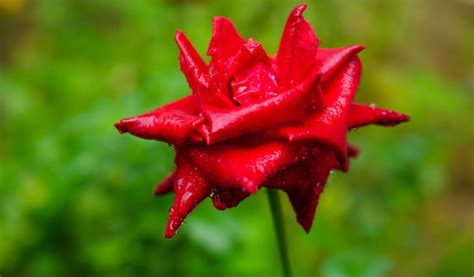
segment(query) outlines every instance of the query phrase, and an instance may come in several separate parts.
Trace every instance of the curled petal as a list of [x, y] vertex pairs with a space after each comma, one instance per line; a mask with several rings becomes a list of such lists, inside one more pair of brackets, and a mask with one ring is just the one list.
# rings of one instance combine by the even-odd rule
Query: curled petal
[[201, 202], [210, 194], [211, 188], [204, 176], [196, 167], [185, 151], [177, 150], [176, 163], [177, 169], [174, 184], [175, 197], [173, 205], [170, 212], [165, 232], [165, 238], [171, 238], [176, 232], [181, 225], [187, 215]]
[[264, 64], [265, 65], [271, 67], [273, 62], [266, 52], [261, 44], [257, 41], [251, 38], [248, 41], [242, 44], [237, 52], [229, 61], [229, 66], [225, 69], [227, 70], [226, 74], [229, 76], [233, 75], [237, 72], [250, 64], [255, 62]]
[[211, 144], [238, 136], [242, 134], [263, 130], [273, 127], [278, 124], [282, 124], [298, 120], [303, 117], [307, 109], [307, 105], [311, 105], [311, 97], [314, 92], [320, 76], [313, 73], [305, 82], [277, 96], [250, 106], [243, 106], [232, 109], [220, 109], [210, 106], [203, 106], [203, 113], [208, 122], [200, 130], [207, 143]]
[[209, 84], [209, 75], [208, 77], [209, 70], [207, 66], [186, 36], [181, 31], [177, 31], [175, 39], [180, 51], [179, 59], [181, 70], [185, 76], [188, 83], [194, 94], [200, 90], [208, 88]]
[[308, 22], [303, 18], [303, 13], [307, 6], [306, 4], [302, 4], [293, 9], [287, 20], [276, 57], [276, 61], [278, 77], [282, 91], [285, 91], [304, 80], [311, 71], [315, 64], [319, 41], [314, 31]]
[[174, 187], [175, 177], [176, 179], [176, 174], [177, 173], [173, 172], [167, 176], [165, 180], [164, 180], [159, 184], [156, 187], [154, 192], [155, 196], [166, 194], [173, 191]]
[[250, 38], [246, 43], [243, 44], [237, 54], [233, 58], [228, 71], [226, 82], [230, 81], [231, 90], [230, 94], [236, 102], [242, 105], [248, 105], [265, 100], [276, 95], [277, 87], [276, 77], [273, 71], [272, 65], [272, 61], [263, 48], [258, 42]]
[[193, 135], [193, 131], [203, 122], [203, 118], [198, 116], [195, 102], [192, 95], [182, 99], [158, 109], [142, 115], [126, 118], [115, 124], [115, 126], [122, 134], [127, 132], [139, 137], [146, 139], [152, 139], [159, 140], [174, 144], [182, 144], [188, 139], [199, 142], [201, 137]]
[[360, 62], [358, 58], [354, 57], [328, 82], [322, 88], [325, 93], [325, 99], [327, 107], [323, 110], [315, 113], [306, 117], [301, 126], [294, 126], [284, 127], [270, 131], [268, 136], [280, 138], [285, 138], [290, 141], [312, 141], [321, 143], [328, 146], [333, 149], [342, 168], [347, 168], [347, 153], [346, 148], [347, 124], [351, 103], [357, 89], [360, 80], [361, 68]]
[[205, 63], [185, 35], [181, 31], [177, 31], [176, 38], [176, 42], [180, 50], [179, 60], [181, 69], [191, 89], [201, 104], [204, 103], [219, 107], [230, 107], [234, 106], [231, 100], [227, 97], [219, 90], [215, 89], [214, 84], [210, 83], [209, 69]]
[[296, 215], [297, 220], [307, 233], [309, 232], [312, 225], [316, 209], [318, 205], [320, 195], [323, 190], [330, 172], [336, 163], [334, 154], [326, 149], [316, 148], [312, 150], [317, 154], [306, 160], [288, 168], [271, 178], [265, 185], [272, 188], [278, 188], [283, 190], [287, 193]]
[[259, 188], [266, 179], [285, 167], [305, 159], [308, 155], [308, 148], [302, 144], [291, 144], [284, 142], [268, 142], [255, 146], [241, 146], [233, 144], [222, 144], [210, 146], [194, 147], [189, 148], [189, 152], [192, 159], [201, 172], [213, 183], [219, 184], [224, 188], [244, 189], [246, 192], [253, 193]]
[[357, 45], [353, 46], [327, 49], [323, 48], [319, 48], [316, 57], [316, 65], [321, 75], [321, 82], [323, 83], [327, 80], [350, 59], [355, 55], [362, 51], [365, 47], [361, 45]]
[[394, 126], [402, 122], [409, 121], [410, 117], [404, 114], [397, 112], [385, 109], [353, 103], [351, 106], [350, 114], [349, 118], [348, 127], [350, 129], [373, 124], [385, 126]]
[[213, 30], [207, 53], [211, 58], [210, 66], [212, 73], [212, 81], [214, 84], [215, 90], [228, 96], [230, 96], [227, 87], [228, 74], [229, 66], [232, 60], [232, 58], [238, 51], [241, 46], [245, 41], [236, 30], [233, 24], [228, 18], [220, 17], [213, 17]]
[[238, 32], [235, 28], [232, 22], [228, 18], [218, 16], [213, 18], [213, 30], [207, 53], [212, 58], [211, 63], [215, 65], [223, 63], [227, 63], [230, 58], [237, 52], [241, 44], [245, 42]]

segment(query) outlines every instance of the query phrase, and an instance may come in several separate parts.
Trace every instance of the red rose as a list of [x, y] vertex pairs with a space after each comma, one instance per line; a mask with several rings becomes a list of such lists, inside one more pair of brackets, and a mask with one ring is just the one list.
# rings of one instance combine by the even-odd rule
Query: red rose
[[222, 210], [238, 205], [242, 200], [262, 187], [280, 189], [286, 192], [293, 207], [298, 221], [306, 231], [310, 230], [319, 198], [332, 169], [348, 170], [348, 156], [355, 156], [358, 151], [347, 144], [347, 131], [353, 128], [371, 124], [391, 126], [409, 120], [408, 116], [393, 111], [352, 103], [361, 77], [361, 63], [356, 54], [365, 48], [359, 45], [332, 49], [320, 48], [318, 38], [310, 24], [301, 16], [307, 5], [299, 5], [289, 14], [277, 54], [273, 57], [268, 56], [261, 44], [253, 39], [244, 40], [237, 32], [230, 20], [220, 17], [213, 18], [213, 33], [207, 53], [212, 58], [208, 66], [182, 32], [177, 32], [176, 41], [180, 51], [179, 60], [181, 68], [192, 91], [191, 95], [145, 114], [121, 120], [115, 126], [121, 133], [128, 132], [141, 138], [160, 140], [174, 145], [176, 152], [176, 171], [155, 189], [156, 196], [174, 191], [175, 199], [166, 228], [165, 237], [172, 237], [183, 221], [196, 205], [207, 197], [211, 197], [215, 207]]

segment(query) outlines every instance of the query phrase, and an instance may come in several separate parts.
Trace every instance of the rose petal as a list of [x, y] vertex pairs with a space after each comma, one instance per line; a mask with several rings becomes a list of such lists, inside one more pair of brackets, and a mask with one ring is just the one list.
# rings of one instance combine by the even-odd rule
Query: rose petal
[[302, 15], [307, 6], [306, 4], [302, 4], [293, 9], [288, 18], [285, 27], [280, 43], [279, 49], [276, 56], [276, 62], [279, 82], [280, 82], [281, 91], [285, 91], [303, 81], [311, 71], [315, 64], [316, 57], [319, 41], [315, 33], [310, 24], [306, 21]]
[[373, 124], [385, 126], [394, 126], [402, 122], [409, 121], [410, 117], [402, 113], [390, 110], [369, 106], [353, 103], [351, 106], [350, 114], [349, 118], [348, 127], [350, 129]]
[[303, 191], [297, 192], [289, 193], [290, 200], [297, 214], [297, 220], [308, 233], [312, 225], [316, 209], [319, 203], [319, 198], [324, 189], [332, 169], [337, 163], [333, 153], [327, 150], [321, 150], [320, 154], [313, 159], [309, 160], [311, 168], [311, 181], [314, 185], [313, 190], [313, 194], [306, 192], [306, 194], [310, 194], [309, 200], [305, 201], [308, 204], [304, 205], [299, 204], [302, 199], [307, 199], [308, 197]]
[[310, 158], [279, 173], [264, 184], [271, 188], [278, 188], [283, 190], [287, 193], [296, 215], [297, 220], [307, 233], [310, 231], [317, 206], [319, 202], [319, 197], [323, 190], [330, 172], [336, 163], [333, 152], [320, 148], [317, 154]]
[[189, 152], [192, 159], [198, 168], [212, 183], [221, 185], [224, 188], [230, 188], [243, 189], [250, 193], [254, 193], [266, 179], [285, 167], [305, 159], [308, 154], [308, 149], [305, 145], [299, 144], [291, 144], [284, 142], [268, 142], [255, 146], [246, 146], [231, 144], [222, 144], [210, 146], [194, 147], [189, 147]]
[[165, 233], [165, 238], [171, 238], [176, 232], [181, 225], [187, 215], [201, 202], [210, 194], [211, 188], [205, 178], [192, 162], [187, 153], [181, 150], [177, 150], [176, 163], [177, 170], [174, 185], [175, 197], [173, 206], [170, 211]]
[[194, 96], [189, 96], [147, 113], [137, 116], [126, 118], [115, 124], [120, 133], [130, 133], [141, 138], [159, 140], [174, 144], [182, 144], [188, 139], [195, 142], [199, 142], [203, 139], [192, 132], [202, 123], [203, 119], [196, 115], [198, 112], [196, 106], [195, 100], [193, 100]]
[[[350, 158], [354, 158], [358, 156], [359, 154], [359, 149], [352, 145], [348, 144], [347, 145], [347, 157]], [[350, 159], [347, 159], [346, 163], [344, 165], [346, 166], [342, 167], [338, 162], [333, 168], [341, 171], [346, 172], [349, 170], [350, 163]]]
[[188, 83], [193, 92], [196, 93], [200, 90], [208, 88], [209, 84], [209, 75], [208, 77], [209, 70], [203, 59], [200, 56], [186, 36], [181, 31], [177, 31], [175, 39], [180, 51], [179, 59], [181, 70], [185, 76]]
[[214, 84], [214, 89], [230, 97], [227, 87], [228, 73], [228, 69], [234, 55], [236, 54], [240, 47], [245, 41], [236, 30], [233, 24], [229, 19], [222, 17], [213, 17], [213, 33], [208, 48], [207, 55], [211, 57], [210, 65], [212, 73], [212, 81]]
[[185, 35], [181, 31], [177, 31], [176, 38], [176, 42], [180, 50], [179, 60], [181, 69], [191, 89], [196, 96], [200, 103], [204, 103], [218, 107], [233, 107], [234, 105], [231, 100], [220, 91], [215, 88], [214, 84], [210, 83], [209, 69], [205, 63]]
[[203, 136], [208, 144], [212, 144], [216, 142], [228, 139], [252, 132], [268, 129], [276, 125], [290, 122], [300, 120], [304, 115], [307, 110], [307, 106], [312, 104], [311, 97], [314, 92], [319, 79], [318, 75], [313, 74], [301, 84], [284, 93], [269, 99], [250, 106], [242, 106], [231, 109], [221, 109], [210, 106], [204, 106], [202, 111], [207, 120], [207, 124], [202, 126], [199, 131]]
[[347, 147], [347, 153], [349, 157], [356, 157], [358, 156], [360, 151], [359, 150], [358, 148], [353, 145], [348, 144]]
[[322, 89], [325, 93], [325, 101], [327, 106], [323, 111], [315, 113], [306, 117], [301, 126], [291, 126], [269, 131], [268, 136], [272, 137], [288, 139], [290, 141], [312, 141], [321, 143], [327, 145], [332, 148], [343, 169], [347, 167], [347, 154], [346, 150], [347, 124], [351, 103], [357, 89], [359, 83], [361, 71], [361, 66], [360, 61], [357, 57], [353, 57], [333, 78], [324, 85]]
[[241, 45], [245, 42], [238, 32], [235, 28], [232, 22], [228, 18], [218, 16], [213, 18], [213, 30], [212, 35], [207, 52], [207, 56], [211, 56], [211, 64], [218, 65], [222, 63], [227, 63], [232, 56], [237, 52]]
[[276, 80], [268, 67], [261, 63], [253, 63], [252, 65], [246, 68], [237, 74], [236, 74], [234, 79], [231, 83], [231, 87], [233, 92], [233, 99], [238, 103], [245, 106], [264, 101], [277, 95], [277, 87]]
[[228, 70], [228, 79], [224, 80], [228, 82], [229, 80], [232, 91], [231, 95], [235, 101], [242, 105], [248, 105], [265, 100], [272, 97], [276, 96], [277, 86], [276, 78], [272, 68], [272, 61], [263, 48], [258, 42], [250, 38], [246, 43], [243, 44], [232, 60]]
[[365, 47], [361, 45], [357, 45], [353, 46], [327, 49], [323, 48], [319, 48], [316, 57], [316, 67], [318, 68], [321, 75], [321, 82], [323, 83], [329, 79], [333, 74], [351, 58], [358, 53], [362, 51]]
[[173, 192], [174, 184], [176, 178], [176, 174], [177, 173], [173, 172], [167, 176], [165, 180], [164, 180], [159, 184], [156, 187], [154, 192], [155, 196], [157, 196]]

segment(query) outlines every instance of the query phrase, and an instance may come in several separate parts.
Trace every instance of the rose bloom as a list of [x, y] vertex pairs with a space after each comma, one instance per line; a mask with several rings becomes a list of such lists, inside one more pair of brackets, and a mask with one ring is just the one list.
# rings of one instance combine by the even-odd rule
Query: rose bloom
[[347, 144], [347, 130], [371, 124], [390, 126], [409, 120], [408, 116], [392, 111], [352, 102], [361, 77], [361, 63], [357, 55], [364, 47], [359, 45], [328, 49], [319, 47], [319, 40], [311, 26], [302, 15], [307, 5], [299, 5], [291, 11], [287, 20], [277, 53], [272, 57], [268, 55], [260, 43], [253, 39], [243, 39], [229, 20], [223, 17], [213, 17], [213, 32], [207, 53], [211, 61], [207, 65], [183, 33], [179, 30], [176, 35], [176, 42], [180, 50], [179, 63], [192, 92], [189, 96], [144, 114], [124, 119], [114, 125], [122, 133], [128, 132], [138, 137], [163, 141], [173, 145], [176, 152], [176, 169], [155, 190], [156, 196], [174, 191], [175, 197], [166, 228], [165, 237], [169, 238], [173, 236], [187, 215], [205, 198], [210, 197], [215, 207], [221, 210], [237, 206], [240, 202], [263, 187], [283, 190], [287, 194], [296, 214], [296, 219], [306, 231], [310, 230], [318, 202], [330, 172], [334, 169], [346, 171], [348, 167], [348, 157], [356, 156], [359, 150]]

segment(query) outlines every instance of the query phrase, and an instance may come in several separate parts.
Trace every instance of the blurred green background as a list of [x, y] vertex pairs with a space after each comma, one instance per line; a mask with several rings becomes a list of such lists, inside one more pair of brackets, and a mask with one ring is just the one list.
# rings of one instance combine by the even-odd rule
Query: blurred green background
[[[153, 198], [153, 186], [173, 168], [172, 150], [168, 145], [118, 134], [112, 124], [123, 117], [141, 113], [188, 94], [189, 90], [179, 70], [174, 35], [176, 29], [183, 30], [203, 54], [210, 37], [212, 15], [229, 16], [245, 37], [253, 37], [262, 42], [270, 54], [276, 50], [287, 15], [297, 1], [255, 0], [231, 1], [73, 0], [0, 0], [0, 276], [277, 276], [281, 274], [276, 243], [265, 192], [261, 191], [234, 209], [223, 212], [215, 210], [207, 200], [190, 215], [177, 236], [171, 240], [162, 239], [172, 196]], [[311, 234], [306, 235], [296, 222], [290, 207], [282, 194], [291, 261], [295, 276], [472, 276], [474, 256], [473, 145], [474, 36], [473, 1], [385, 0], [320, 0], [311, 2], [305, 15], [314, 26], [325, 48], [364, 43], [368, 48], [360, 55], [365, 69], [357, 100], [404, 112], [412, 116], [412, 122], [393, 128], [368, 127], [350, 133], [350, 141], [361, 148], [361, 156], [354, 160], [349, 174], [333, 173], [322, 198]]]

